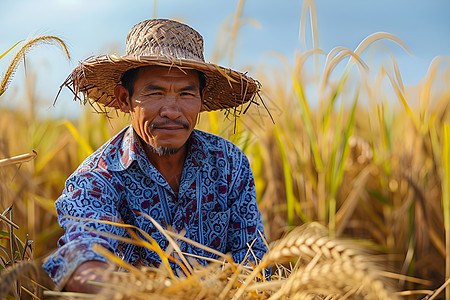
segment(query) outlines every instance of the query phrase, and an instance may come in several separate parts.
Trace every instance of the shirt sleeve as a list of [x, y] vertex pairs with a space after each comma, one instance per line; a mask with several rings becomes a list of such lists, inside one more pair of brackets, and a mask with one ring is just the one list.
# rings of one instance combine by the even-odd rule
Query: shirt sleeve
[[89, 230], [93, 229], [97, 231], [107, 232], [115, 235], [124, 236], [125, 232], [124, 228], [100, 223], [93, 221], [75, 219], [71, 217], [91, 219], [104, 220], [122, 223], [120, 216], [117, 209], [117, 204], [119, 200], [119, 195], [110, 182], [97, 172], [84, 172], [71, 176], [66, 182], [65, 188], [62, 194], [55, 203], [59, 224], [65, 231], [64, 235], [59, 239], [58, 244], [59, 248], [52, 254], [48, 258], [43, 266], [44, 270], [48, 273], [58, 287], [63, 287], [68, 279], [78, 266], [84, 262], [93, 260], [104, 261], [107, 259], [90, 248], [94, 243], [99, 244], [111, 251], [115, 251], [118, 244], [117, 240], [103, 236]]
[[251, 250], [248, 257], [249, 261], [254, 261], [255, 257], [260, 260], [267, 251], [266, 245], [259, 232], [264, 236], [264, 228], [261, 213], [257, 205], [255, 188], [253, 175], [247, 158], [242, 152], [240, 165], [236, 172], [236, 179], [233, 185], [229, 200], [231, 205], [230, 225], [228, 231], [228, 247], [227, 252], [231, 251], [234, 261], [240, 263], [244, 260], [251, 246]]

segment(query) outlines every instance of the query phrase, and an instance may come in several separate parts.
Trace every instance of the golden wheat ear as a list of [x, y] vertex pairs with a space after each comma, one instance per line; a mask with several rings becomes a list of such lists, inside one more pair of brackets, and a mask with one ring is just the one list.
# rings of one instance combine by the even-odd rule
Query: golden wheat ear
[[284, 238], [279, 240], [275, 245], [272, 250], [267, 253], [263, 260], [264, 264], [268, 265], [294, 259], [300, 259], [305, 262], [309, 262], [318, 255], [321, 256], [320, 260], [332, 259], [337, 260], [352, 258], [356, 261], [367, 260], [365, 256], [366, 252], [362, 247], [348, 241], [343, 241], [329, 238], [327, 230], [320, 224], [313, 222], [296, 228], [292, 231]]
[[247, 293], [252, 292], [254, 286], [253, 282], [256, 275], [263, 267], [289, 262], [295, 262], [295, 266], [287, 273], [291, 273], [277, 285], [277, 289], [272, 289], [273, 294], [270, 299], [284, 299], [288, 298], [309, 299], [397, 299], [390, 287], [388, 280], [381, 275], [379, 266], [374, 263], [372, 255], [365, 249], [353, 242], [329, 238], [327, 230], [317, 223], [310, 223], [296, 228], [277, 242], [234, 295], [234, 299], [238, 299]]
[[274, 248], [272, 255], [275, 261], [296, 258], [298, 263], [284, 286], [275, 294], [287, 296], [306, 293], [314, 296], [355, 299], [397, 299], [387, 279], [379, 274], [380, 268], [374, 261], [368, 250], [353, 242], [329, 238], [326, 229], [318, 224], [312, 223], [298, 228], [292, 232]]
[[[51, 44], [58, 45], [64, 52], [68, 59], [70, 59], [70, 55], [68, 51], [67, 47], [63, 40], [55, 36], [40, 36], [31, 39], [26, 42], [19, 50], [14, 57], [7, 70], [4, 76], [0, 81], [0, 96], [5, 92], [13, 76], [15, 71], [19, 64], [24, 58], [28, 51], [32, 49], [33, 47], [44, 44]], [[0, 57], [1, 58], [14, 48], [19, 43], [17, 43]]]

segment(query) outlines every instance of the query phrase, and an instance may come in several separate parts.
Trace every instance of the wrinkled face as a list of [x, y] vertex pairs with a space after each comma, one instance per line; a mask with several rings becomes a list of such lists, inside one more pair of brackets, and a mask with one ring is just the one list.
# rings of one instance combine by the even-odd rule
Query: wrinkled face
[[122, 111], [130, 113], [133, 127], [137, 134], [160, 155], [176, 153], [179, 149], [182, 149], [195, 126], [202, 102], [201, 98], [198, 73], [194, 70], [186, 70], [182, 71], [177, 68], [171, 68], [155, 66], [140, 68], [134, 86], [134, 92], [129, 100], [128, 91], [122, 86], [116, 86], [115, 93]]

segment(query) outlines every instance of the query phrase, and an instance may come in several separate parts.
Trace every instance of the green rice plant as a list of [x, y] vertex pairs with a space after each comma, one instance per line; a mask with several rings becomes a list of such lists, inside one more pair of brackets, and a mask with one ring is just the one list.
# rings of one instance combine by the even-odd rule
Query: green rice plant
[[277, 143], [280, 153], [282, 160], [283, 171], [286, 194], [286, 199], [287, 221], [288, 225], [292, 227], [294, 226], [294, 213], [296, 212], [303, 222], [308, 222], [309, 220], [308, 218], [302, 211], [300, 202], [296, 200], [293, 191], [293, 185], [292, 180], [290, 175], [292, 171], [286, 156], [285, 147], [284, 147], [280, 137], [280, 134], [275, 128], [274, 133], [275, 139]]

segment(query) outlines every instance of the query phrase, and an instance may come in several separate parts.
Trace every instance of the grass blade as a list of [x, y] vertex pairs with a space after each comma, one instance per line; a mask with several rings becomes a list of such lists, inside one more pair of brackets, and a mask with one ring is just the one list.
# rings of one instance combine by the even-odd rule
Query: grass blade
[[94, 152], [92, 148], [87, 141], [83, 138], [82, 138], [80, 134], [70, 121], [65, 121], [64, 124], [68, 129], [71, 133], [77, 142], [81, 147], [83, 150], [87, 155], [91, 155]]
[[[277, 129], [275, 129], [274, 134], [282, 160], [284, 178], [286, 198], [287, 221], [289, 226], [294, 226], [294, 213], [299, 205], [299, 200], [296, 206], [296, 200], [293, 191], [292, 171], [288, 160], [287, 159], [285, 147], [281, 139]], [[304, 223], [310, 221], [302, 211], [300, 207], [297, 209], [297, 213]]]
[[315, 132], [314, 131], [312, 123], [310, 110], [304, 94], [304, 91], [297, 77], [293, 73], [292, 76], [293, 87], [299, 103], [300, 105], [301, 118], [305, 127], [306, 132], [308, 136], [310, 143], [311, 150], [316, 169], [320, 172], [323, 168], [323, 164], [319, 149], [319, 148]]
[[396, 82], [392, 76], [387, 73], [387, 75], [396, 94], [398, 98], [401, 102], [404, 108], [407, 113], [411, 118], [417, 130], [420, 130], [420, 125], [418, 120], [409, 106], [404, 95], [404, 92], [402, 92], [400, 83]]

